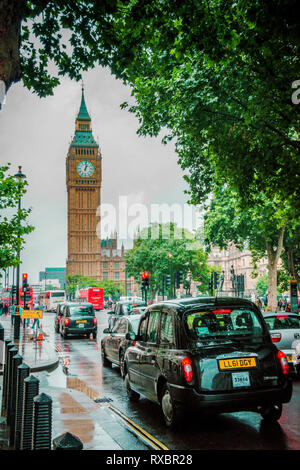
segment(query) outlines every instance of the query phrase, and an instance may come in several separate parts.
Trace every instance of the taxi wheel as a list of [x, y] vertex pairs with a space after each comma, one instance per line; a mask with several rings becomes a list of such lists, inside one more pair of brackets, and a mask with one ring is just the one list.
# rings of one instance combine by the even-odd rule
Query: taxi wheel
[[139, 394], [134, 391], [130, 388], [130, 386], [129, 377], [128, 372], [125, 377], [125, 385], [127, 393], [127, 395], [130, 401], [134, 401], [135, 402], [139, 400], [140, 396]]
[[282, 405], [280, 402], [279, 404], [271, 405], [266, 405], [260, 409], [260, 413], [263, 419], [268, 422], [273, 422], [279, 420], [281, 416], [282, 412]]
[[161, 407], [164, 419], [166, 426], [170, 428], [174, 428], [178, 425], [181, 420], [181, 414], [179, 411], [178, 407], [177, 407], [172, 399], [169, 388], [167, 384], [165, 384], [162, 391]]

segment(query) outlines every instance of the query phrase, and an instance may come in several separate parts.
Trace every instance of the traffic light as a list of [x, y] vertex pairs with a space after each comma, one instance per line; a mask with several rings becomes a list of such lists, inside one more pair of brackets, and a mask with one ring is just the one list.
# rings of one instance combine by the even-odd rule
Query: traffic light
[[145, 272], [141, 274], [142, 282], [142, 288], [147, 289], [145, 288], [149, 287], [149, 272]]
[[217, 289], [218, 287], [219, 280], [220, 274], [218, 272], [214, 272], [213, 274], [214, 278], [214, 288]]
[[169, 274], [165, 275], [165, 283], [166, 289], [170, 288], [171, 284], [171, 276], [172, 275]]
[[24, 273], [22, 276], [22, 289], [25, 290], [23, 289], [28, 287], [28, 274]]
[[210, 279], [208, 285], [210, 291], [213, 287], [213, 283], [212, 279]]
[[181, 271], [179, 271], [175, 273], [176, 287], [178, 289], [180, 288], [180, 284], [183, 284], [183, 272]]

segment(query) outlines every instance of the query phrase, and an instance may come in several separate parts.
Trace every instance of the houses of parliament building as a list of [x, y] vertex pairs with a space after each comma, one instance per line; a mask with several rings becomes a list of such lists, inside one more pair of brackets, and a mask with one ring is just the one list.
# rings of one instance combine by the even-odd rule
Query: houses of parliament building
[[66, 274], [71, 275], [79, 274], [101, 281], [107, 279], [122, 283], [126, 289], [127, 293], [134, 293], [137, 288], [132, 277], [127, 280], [124, 257], [125, 252], [123, 244], [119, 250], [117, 246], [117, 234], [109, 239], [102, 240], [99, 232], [100, 218], [96, 213], [101, 203], [102, 159], [100, 148], [93, 135], [90, 116], [86, 106], [83, 85], [82, 87], [81, 103], [75, 122], [75, 134], [70, 144], [66, 159], [67, 212], [67, 251]]

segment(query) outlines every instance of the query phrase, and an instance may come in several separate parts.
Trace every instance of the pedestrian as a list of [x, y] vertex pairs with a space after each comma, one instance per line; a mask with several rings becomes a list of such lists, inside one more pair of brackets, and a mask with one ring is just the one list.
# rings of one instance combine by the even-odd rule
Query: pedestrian
[[288, 299], [284, 298], [283, 305], [283, 310], [286, 311], [287, 307], [287, 300]]
[[14, 304], [10, 306], [11, 321], [11, 325], [14, 325], [14, 322], [16, 310], [16, 306]]
[[40, 323], [38, 318], [34, 318], [33, 324], [32, 327], [34, 330], [35, 326], [38, 328], [40, 327]]
[[8, 313], [8, 306], [9, 305], [5, 304], [4, 305], [3, 311], [4, 315], [7, 315]]

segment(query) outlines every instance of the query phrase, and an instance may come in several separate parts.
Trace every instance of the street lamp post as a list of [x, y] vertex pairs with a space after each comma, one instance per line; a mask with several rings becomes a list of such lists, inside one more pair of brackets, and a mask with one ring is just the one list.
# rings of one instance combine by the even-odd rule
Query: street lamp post
[[[16, 270], [16, 299], [17, 306], [15, 314], [14, 323], [14, 339], [19, 339], [20, 331], [20, 314], [18, 306], [19, 306], [19, 301], [20, 297], [19, 293], [20, 281], [20, 249], [19, 249], [17, 254], [18, 262]], [[19, 171], [14, 176], [16, 179], [21, 180], [26, 178], [26, 176], [21, 172], [22, 167], [20, 166], [19, 166]], [[21, 195], [19, 195], [18, 206], [18, 213], [19, 223], [18, 227], [20, 227], [20, 223], [21, 199]]]
[[169, 262], [170, 274], [170, 289], [169, 291], [170, 299], [172, 299], [174, 293], [173, 292], [173, 281], [172, 258], [173, 257], [172, 253], [170, 253], [168, 254], [169, 258]]

